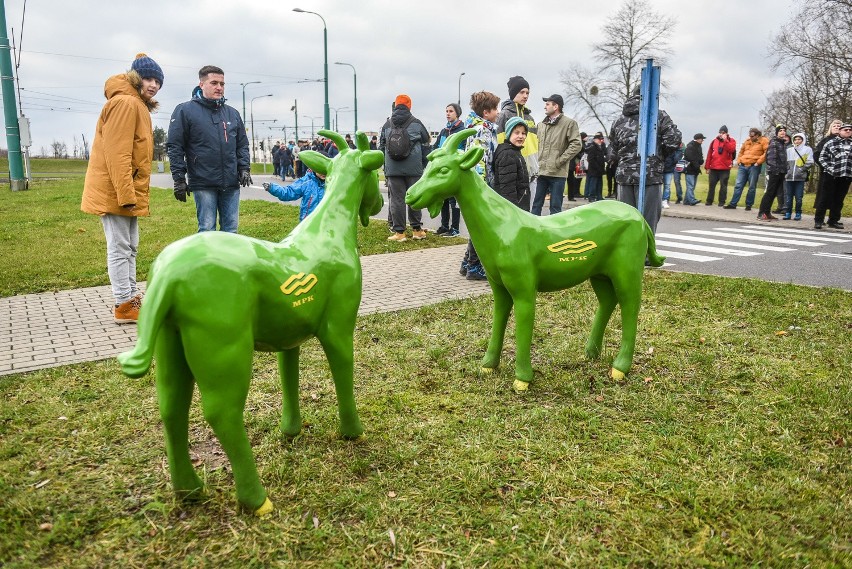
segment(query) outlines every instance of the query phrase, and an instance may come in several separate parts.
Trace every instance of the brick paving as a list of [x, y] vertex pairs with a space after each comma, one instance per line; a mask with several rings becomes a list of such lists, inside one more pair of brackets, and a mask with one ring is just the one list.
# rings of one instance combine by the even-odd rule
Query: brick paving
[[[136, 342], [136, 326], [132, 324], [118, 325], [113, 322], [111, 289], [107, 286], [0, 298], [0, 376], [76, 363], [107, 359], [131, 348]], [[387, 312], [433, 304], [444, 300], [473, 297], [491, 292], [486, 281], [467, 281], [457, 273], [466, 245], [453, 246], [362, 257], [363, 277], [363, 293], [359, 314]], [[411, 272], [411, 267], [417, 267], [420, 274], [429, 275], [429, 279], [419, 279], [416, 287], [400, 287], [398, 282]]]

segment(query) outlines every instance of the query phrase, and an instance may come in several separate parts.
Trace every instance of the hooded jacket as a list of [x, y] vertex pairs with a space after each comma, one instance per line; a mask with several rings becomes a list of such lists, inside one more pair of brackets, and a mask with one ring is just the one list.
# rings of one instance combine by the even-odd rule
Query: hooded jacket
[[[640, 181], [640, 159], [638, 151], [638, 140], [640, 96], [636, 94], [628, 98], [624, 104], [622, 116], [616, 120], [610, 131], [611, 147], [618, 164], [616, 171], [616, 180], [618, 184], [629, 185], [638, 185]], [[676, 151], [681, 143], [681, 133], [666, 111], [660, 110], [658, 114], [657, 127], [657, 146], [655, 155], [647, 157], [646, 168], [646, 184], [663, 184], [663, 166], [666, 157]]]
[[498, 145], [494, 153], [493, 163], [494, 181], [493, 189], [499, 194], [525, 211], [529, 211], [530, 201], [530, 185], [526, 162], [521, 153], [521, 149], [507, 141]]
[[268, 192], [282, 201], [292, 201], [297, 199], [301, 199], [299, 220], [301, 221], [310, 214], [311, 214], [323, 198], [325, 190], [325, 180], [321, 179], [312, 171], [308, 170], [307, 174], [296, 180], [292, 183], [286, 186], [282, 186], [274, 183], [269, 184]]
[[[112, 214], [127, 216], [149, 216], [149, 188], [153, 150], [153, 132], [150, 114], [158, 105], [153, 101], [144, 101], [139, 91], [141, 79], [135, 71], [108, 77], [104, 87], [104, 94], [107, 100], [99, 116], [83, 190], [81, 208], [83, 212], [97, 215]], [[131, 210], [122, 206], [130, 204], [135, 205]]]
[[245, 127], [238, 111], [222, 102], [207, 99], [202, 96], [200, 87], [195, 87], [191, 101], [177, 105], [171, 116], [166, 146], [171, 165], [171, 171], [174, 182], [186, 178], [191, 191], [206, 190], [239, 190], [239, 172], [250, 170], [250, 150]]
[[802, 137], [803, 142], [798, 147], [794, 144], [787, 148], [787, 171], [785, 179], [789, 181], [804, 181], [808, 179], [808, 174], [814, 163], [813, 150], [807, 144], [807, 136], [803, 133], [797, 133], [792, 137]]
[[512, 100], [506, 100], [501, 105], [500, 112], [497, 117], [496, 124], [498, 134], [497, 141], [498, 144], [504, 142], [506, 138], [505, 132], [505, 125], [508, 119], [515, 116], [522, 117], [527, 125], [528, 133], [521, 153], [525, 158], [527, 162], [528, 172], [531, 178], [536, 178], [539, 174], [539, 143], [537, 127], [533, 119], [530, 111], [526, 106], [517, 104]]
[[730, 170], [734, 159], [736, 155], [736, 140], [729, 136], [725, 141], [716, 136], [710, 143], [705, 164], [706, 170]]
[[755, 165], [761, 165], [764, 163], [769, 143], [769, 139], [764, 136], [760, 136], [757, 142], [753, 142], [750, 137], [744, 141], [739, 152], [739, 164], [748, 167]]
[[[431, 138], [428, 131], [419, 119], [414, 118], [410, 110], [404, 105], [397, 105], [390, 118], [385, 124], [382, 129], [379, 146], [379, 150], [385, 152], [384, 172], [385, 176], [393, 176], [410, 177], [423, 175], [425, 156], [429, 153]], [[402, 126], [409, 118], [413, 118], [406, 130], [411, 144], [409, 155], [403, 160], [395, 160], [389, 156], [386, 151], [387, 141], [390, 135], [391, 125]]]

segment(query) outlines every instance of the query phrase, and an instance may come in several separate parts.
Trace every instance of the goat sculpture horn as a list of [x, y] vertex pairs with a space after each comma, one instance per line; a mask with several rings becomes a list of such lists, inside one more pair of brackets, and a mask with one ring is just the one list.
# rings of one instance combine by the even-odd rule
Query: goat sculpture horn
[[369, 141], [366, 134], [360, 131], [356, 131], [356, 142], [355, 142], [357, 150], [365, 151], [370, 149], [369, 145]]
[[327, 138], [333, 141], [338, 150], [340, 154], [344, 154], [350, 150], [350, 149], [343, 136], [336, 132], [328, 130], [319, 130], [318, 134]]
[[455, 133], [448, 137], [441, 148], [450, 151], [455, 151], [461, 143], [462, 141], [475, 134], [476, 130], [472, 128], [467, 129]]

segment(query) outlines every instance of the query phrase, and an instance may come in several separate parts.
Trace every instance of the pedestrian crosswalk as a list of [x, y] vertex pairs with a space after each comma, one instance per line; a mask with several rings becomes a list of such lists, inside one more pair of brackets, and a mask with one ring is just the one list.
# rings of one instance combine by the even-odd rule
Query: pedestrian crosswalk
[[[762, 255], [768, 252], [787, 252], [803, 249], [811, 250], [831, 244], [852, 242], [852, 235], [840, 234], [828, 234], [817, 231], [762, 225], [745, 225], [738, 227], [719, 227], [707, 230], [697, 229], [690, 229], [675, 233], [660, 232], [656, 236], [657, 252], [667, 258], [667, 265], [674, 265], [670, 260], [690, 261], [702, 263], [722, 260], [727, 257], [752, 257]], [[852, 255], [848, 255], [837, 253], [815, 252], [814, 255], [852, 259]]]

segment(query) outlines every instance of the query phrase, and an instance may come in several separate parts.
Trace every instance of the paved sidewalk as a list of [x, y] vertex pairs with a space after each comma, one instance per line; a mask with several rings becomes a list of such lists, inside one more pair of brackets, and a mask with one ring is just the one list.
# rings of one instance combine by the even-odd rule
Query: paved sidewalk
[[[112, 321], [112, 295], [109, 285], [89, 288], [0, 298], [0, 376], [81, 362], [107, 359], [131, 348], [136, 342], [136, 325], [117, 325]], [[466, 244], [397, 253], [362, 257], [363, 277], [363, 293], [359, 314], [366, 314], [393, 311], [436, 303], [448, 299], [473, 297], [491, 292], [486, 281], [469, 281], [459, 275], [458, 269]], [[407, 273], [413, 265], [430, 278], [418, 280], [418, 287], [399, 287], [398, 276]]]

